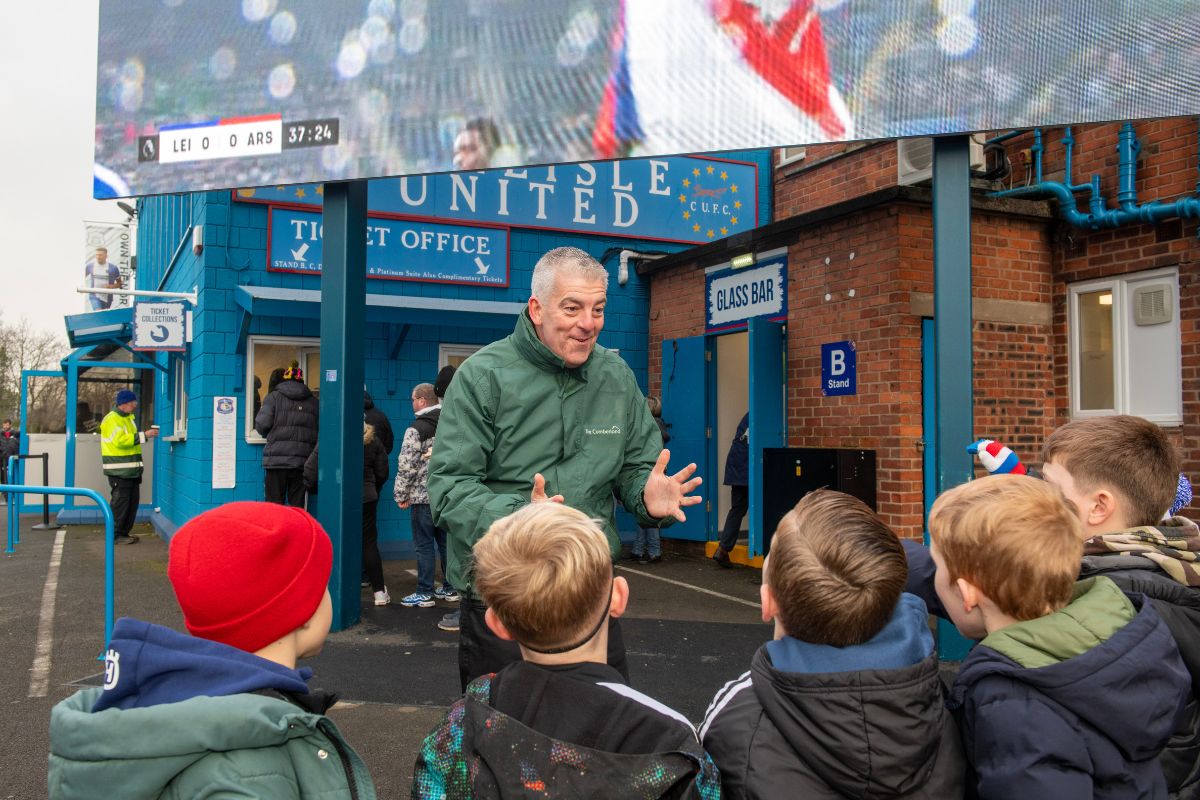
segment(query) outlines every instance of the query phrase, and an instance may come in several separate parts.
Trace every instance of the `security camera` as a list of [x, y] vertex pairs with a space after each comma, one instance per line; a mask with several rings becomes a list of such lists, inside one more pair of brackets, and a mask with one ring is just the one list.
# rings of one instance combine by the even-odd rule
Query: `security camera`
[[193, 253], [197, 256], [201, 255], [203, 248], [203, 225], [197, 225], [193, 227], [192, 236], [192, 247]]

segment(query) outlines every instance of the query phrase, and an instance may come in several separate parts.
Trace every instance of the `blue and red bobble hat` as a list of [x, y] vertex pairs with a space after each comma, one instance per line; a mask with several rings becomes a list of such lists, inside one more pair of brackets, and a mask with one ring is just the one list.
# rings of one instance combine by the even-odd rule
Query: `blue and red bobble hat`
[[302, 626], [314, 615], [324, 596], [332, 568], [332, 546], [328, 535], [314, 518], [302, 509], [261, 502], [232, 502], [201, 514], [181, 526], [170, 542], [168, 574], [191, 635], [222, 643], [254, 653]]

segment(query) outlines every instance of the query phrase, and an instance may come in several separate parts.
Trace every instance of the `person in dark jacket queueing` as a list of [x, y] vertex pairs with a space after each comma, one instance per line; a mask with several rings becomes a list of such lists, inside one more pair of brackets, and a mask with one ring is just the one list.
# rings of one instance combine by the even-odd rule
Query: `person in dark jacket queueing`
[[7, 484], [9, 479], [8, 470], [10, 457], [19, 454], [20, 440], [19, 432], [13, 429], [11, 419], [4, 419], [0, 431], [0, 483]]
[[318, 442], [319, 406], [317, 399], [304, 382], [302, 370], [294, 363], [286, 369], [279, 383], [266, 397], [254, 421], [255, 430], [267, 440], [263, 453], [263, 461], [266, 501], [303, 508], [305, 501], [303, 466]]
[[[374, 594], [374, 605], [381, 606], [390, 604], [390, 596], [384, 581], [381, 556], [378, 547], [377, 509], [381, 488], [386, 482], [388, 471], [388, 460], [387, 453], [373, 426], [364, 421], [363, 431], [364, 459], [362, 491], [363, 514], [362, 521], [362, 557], [363, 569]], [[318, 488], [318, 469], [319, 447], [314, 447], [303, 468], [303, 478], [308, 493], [316, 493]]]
[[1104, 576], [1075, 582], [1083, 547], [1080, 522], [1059, 487], [1011, 473], [969, 482], [942, 494], [933, 505], [929, 520], [936, 592], [962, 635], [982, 640], [962, 663], [952, 687], [948, 706], [960, 722], [966, 758], [973, 770], [971, 784], [980, 798], [1165, 798], [1169, 795], [1159, 755], [1173, 733], [1178, 714], [1188, 699], [1190, 680], [1170, 631], [1143, 594], [1124, 593]]
[[904, 555], [896, 535], [860, 500], [838, 492], [819, 490], [810, 493], [780, 521], [763, 568], [762, 617], [775, 625], [775, 638], [757, 650], [749, 671], [717, 693], [700, 728], [703, 743], [721, 772], [723, 798], [951, 798], [962, 797], [965, 767], [956, 726], [947, 709], [925, 605], [918, 597], [902, 593], [906, 572]]
[[[1192, 800], [1200, 798], [1200, 653], [1200, 537], [1200, 528], [1192, 521], [1175, 513], [1187, 504], [1187, 492], [1179, 496], [1179, 454], [1160, 427], [1139, 417], [1115, 415], [1077, 420], [1056, 429], [1046, 441], [1043, 454], [1045, 480], [1061, 487], [1077, 512], [1085, 542], [1078, 578], [1083, 579], [1104, 575], [1126, 593], [1142, 593], [1170, 630], [1191, 677], [1191, 693], [1174, 733], [1160, 757], [1171, 799]], [[904, 541], [909, 562], [909, 590], [923, 597], [934, 614], [948, 618], [933, 588], [934, 565], [926, 548], [915, 542]], [[967, 447], [992, 474], [1027, 472], [1011, 449], [987, 439]]]
[[383, 446], [386, 455], [390, 456], [394, 445], [394, 433], [386, 414], [376, 406], [371, 395], [364, 388], [364, 420], [372, 426], [376, 437]]
[[623, 614], [630, 594], [627, 581], [613, 573], [609, 541], [596, 520], [561, 503], [536, 502], [494, 522], [474, 547], [476, 587], [487, 604], [486, 623], [499, 638], [519, 644], [522, 659], [473, 680], [436, 729], [425, 738], [414, 771], [412, 797], [418, 800], [515, 797], [670, 798], [718, 799], [721, 787], [715, 766], [700, 745], [693, 727], [681, 714], [628, 686], [621, 674], [607, 663], [608, 618]]
[[749, 501], [748, 476], [748, 466], [749, 415], [748, 411], [738, 424], [727, 454], [724, 475], [724, 484], [730, 486], [731, 505], [726, 517], [720, 536], [718, 545], [712, 557], [717, 564], [723, 567], [731, 566], [729, 555], [737, 543], [742, 522], [747, 514]]

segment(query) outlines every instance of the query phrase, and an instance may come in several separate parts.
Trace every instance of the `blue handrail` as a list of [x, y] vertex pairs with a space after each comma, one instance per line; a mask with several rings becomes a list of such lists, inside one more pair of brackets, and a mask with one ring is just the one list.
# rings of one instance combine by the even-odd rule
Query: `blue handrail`
[[14, 511], [13, 494], [40, 494], [81, 496], [90, 498], [98, 505], [104, 517], [105, 531], [105, 570], [104, 603], [105, 640], [104, 651], [108, 649], [111, 639], [114, 622], [114, 518], [108, 501], [92, 489], [71, 487], [52, 487], [0, 484], [0, 491], [9, 494], [9, 533], [7, 554], [14, 552], [14, 530], [19, 528], [19, 521]]

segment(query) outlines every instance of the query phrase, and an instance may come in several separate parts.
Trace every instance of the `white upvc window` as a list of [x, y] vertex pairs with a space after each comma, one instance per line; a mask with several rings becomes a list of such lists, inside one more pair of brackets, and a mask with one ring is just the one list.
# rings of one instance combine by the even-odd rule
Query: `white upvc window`
[[1129, 413], [1162, 425], [1182, 425], [1181, 339], [1179, 317], [1178, 269], [1168, 268], [1073, 284], [1068, 287], [1069, 368], [1071, 413], [1073, 418]]
[[439, 370], [449, 365], [458, 368], [471, 355], [481, 349], [483, 345], [465, 344], [448, 344], [444, 343], [439, 345], [438, 364]]
[[778, 162], [777, 166], [781, 167], [790, 164], [804, 160], [806, 153], [806, 148], [803, 146], [795, 146], [793, 147], [782, 147], [778, 148]]
[[172, 392], [173, 422], [171, 439], [182, 441], [186, 440], [188, 421], [188, 361], [189, 353], [178, 353], [174, 359], [172, 374], [173, 383]]
[[245, 415], [245, 437], [247, 442], [261, 444], [267, 441], [254, 430], [254, 417], [270, 390], [272, 372], [287, 368], [295, 360], [303, 372], [304, 380], [315, 396], [319, 395], [320, 385], [320, 354], [319, 339], [312, 338], [251, 335], [247, 339]]

